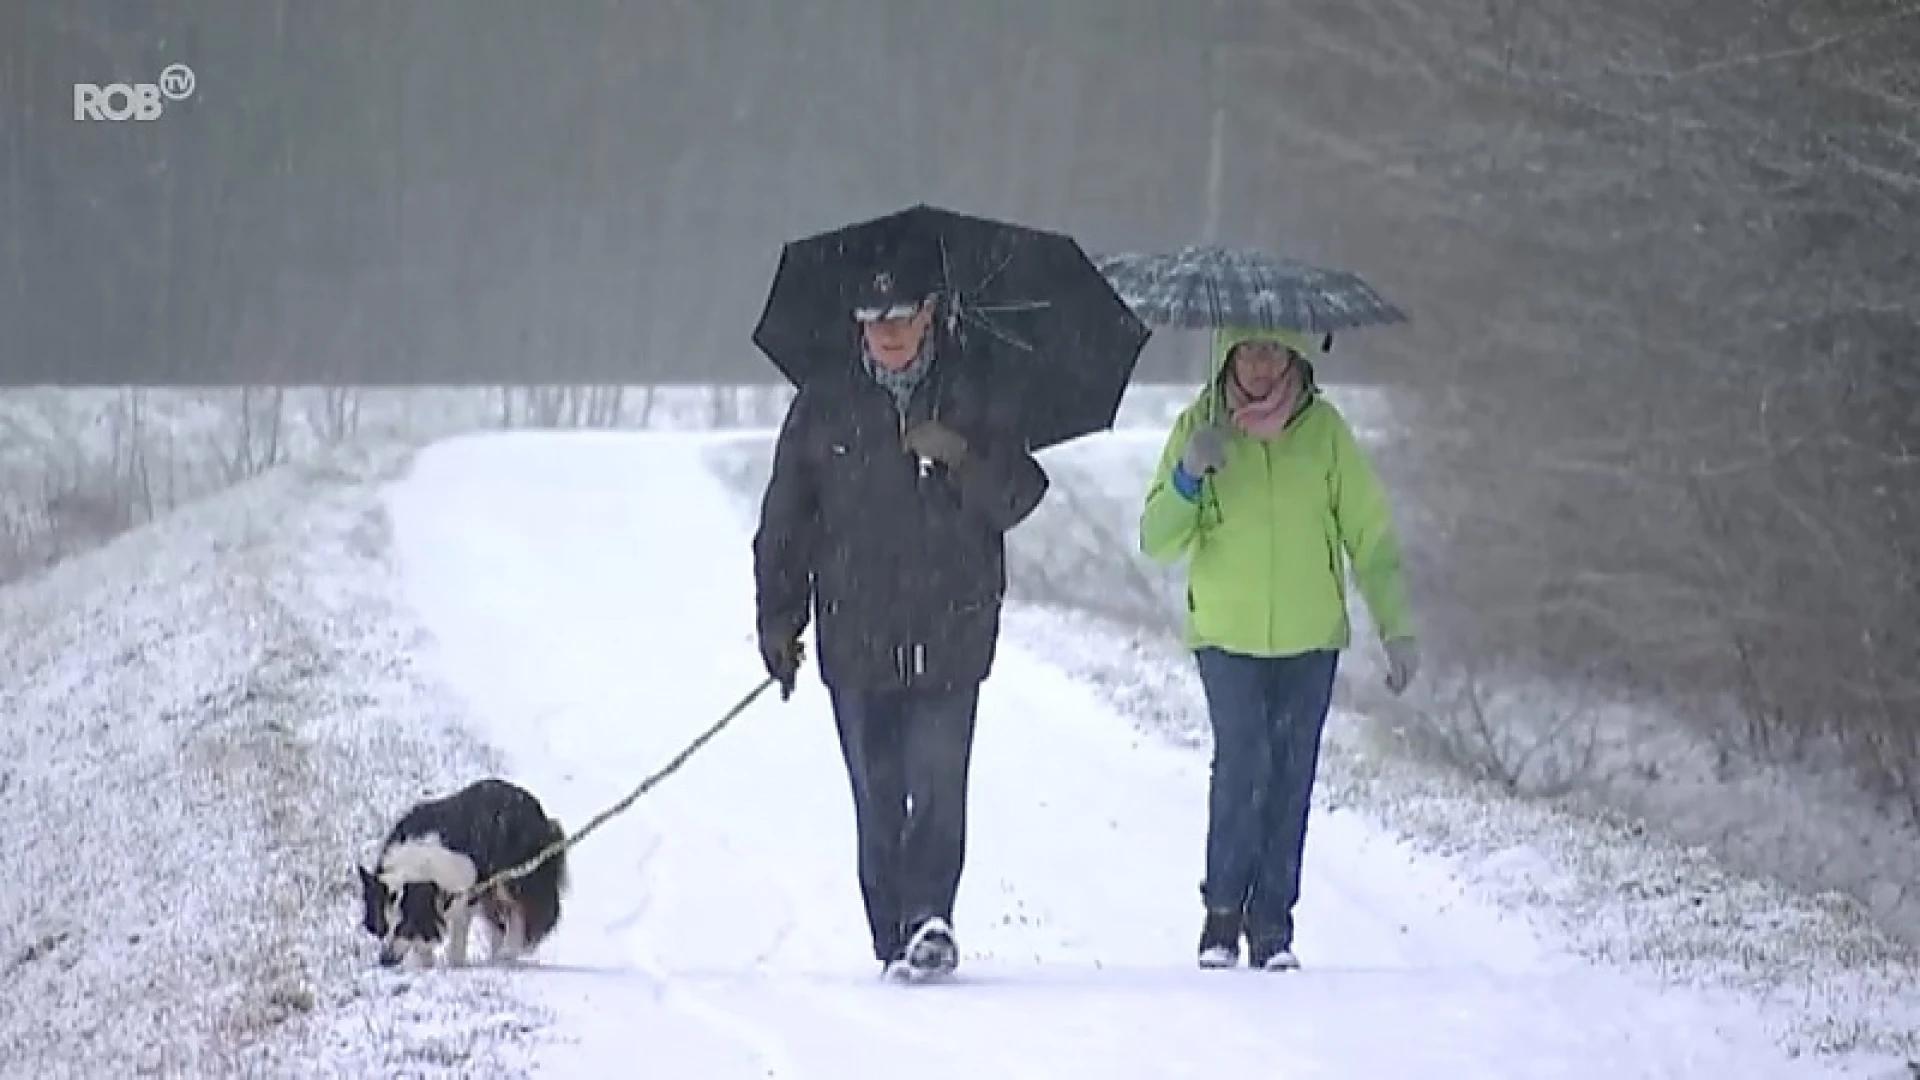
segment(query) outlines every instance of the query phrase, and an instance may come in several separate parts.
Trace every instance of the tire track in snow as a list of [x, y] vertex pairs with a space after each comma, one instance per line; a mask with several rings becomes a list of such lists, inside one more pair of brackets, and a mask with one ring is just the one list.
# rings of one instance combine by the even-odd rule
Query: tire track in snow
[[[639, 889], [635, 904], [613, 920], [605, 924], [602, 929], [609, 937], [623, 937], [643, 920], [653, 908], [654, 891], [650, 886]], [[637, 857], [636, 862], [643, 886], [649, 886], [651, 881], [650, 864], [657, 855], [663, 843], [663, 835], [656, 830], [651, 830], [651, 841], [645, 850]]]
[[[628, 945], [629, 960], [659, 988], [659, 995], [664, 1005], [746, 1046], [764, 1066], [763, 1075], [771, 1080], [799, 1080], [807, 1074], [797, 1065], [785, 1040], [777, 1033], [691, 989], [660, 963], [654, 930], [656, 920], [650, 917], [655, 910], [667, 911], [675, 907], [678, 893], [666, 883], [683, 880], [683, 876], [671, 872], [672, 841], [651, 815], [642, 810], [641, 819], [656, 838], [649, 857], [640, 867], [640, 892], [647, 899], [631, 919], [617, 920], [628, 925], [616, 935]], [[610, 925], [609, 934], [616, 933]]]

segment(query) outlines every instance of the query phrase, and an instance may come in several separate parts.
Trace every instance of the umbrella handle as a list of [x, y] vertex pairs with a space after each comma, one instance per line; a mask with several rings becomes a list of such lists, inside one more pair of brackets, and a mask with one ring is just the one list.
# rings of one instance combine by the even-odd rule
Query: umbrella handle
[[1201, 486], [1197, 517], [1196, 532], [1203, 533], [1219, 523], [1220, 517], [1217, 498], [1213, 490], [1212, 475], [1201, 477]]
[[960, 300], [957, 291], [950, 289], [942, 291], [939, 302], [939, 317], [944, 324], [945, 333], [956, 336], [960, 319]]

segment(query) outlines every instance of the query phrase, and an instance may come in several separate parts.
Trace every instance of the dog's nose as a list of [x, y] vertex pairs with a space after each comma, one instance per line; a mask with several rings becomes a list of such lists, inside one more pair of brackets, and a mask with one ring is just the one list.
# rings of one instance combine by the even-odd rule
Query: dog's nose
[[401, 956], [397, 951], [382, 949], [378, 955], [378, 964], [383, 967], [390, 967], [397, 966], [401, 960]]

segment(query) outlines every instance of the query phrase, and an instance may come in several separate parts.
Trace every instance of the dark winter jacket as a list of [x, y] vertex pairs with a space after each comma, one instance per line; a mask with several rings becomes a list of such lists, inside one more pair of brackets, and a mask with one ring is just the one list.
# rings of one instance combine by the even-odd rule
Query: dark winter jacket
[[[994, 660], [1005, 588], [1004, 534], [1036, 509], [1050, 483], [1044, 471], [1013, 433], [1006, 397], [992, 398], [975, 380], [950, 375], [939, 361], [914, 392], [903, 417], [891, 395], [851, 358], [845, 369], [809, 382], [794, 398], [780, 431], [754, 544], [758, 615], [762, 630], [797, 635], [814, 620], [820, 676], [828, 686], [851, 690], [960, 687], [984, 681]], [[930, 417], [959, 433], [969, 442], [969, 453], [956, 469], [936, 464], [925, 471], [901, 443], [905, 429]]]

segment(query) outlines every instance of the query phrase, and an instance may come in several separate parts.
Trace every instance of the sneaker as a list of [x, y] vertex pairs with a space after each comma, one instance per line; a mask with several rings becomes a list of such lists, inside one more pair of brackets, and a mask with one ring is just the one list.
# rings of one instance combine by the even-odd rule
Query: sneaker
[[1199, 943], [1198, 962], [1203, 969], [1222, 969], [1234, 967], [1238, 963], [1242, 919], [1237, 911], [1210, 911], [1206, 914]]
[[948, 976], [956, 969], [959, 957], [956, 942], [950, 926], [945, 919], [934, 917], [926, 920], [914, 932], [904, 949], [902, 961], [912, 977], [923, 979]]
[[902, 945], [896, 948], [893, 954], [881, 960], [881, 973], [883, 980], [893, 982], [908, 982], [916, 980], [916, 972], [908, 959], [906, 946]]
[[1250, 966], [1264, 971], [1284, 971], [1297, 970], [1300, 966], [1298, 959], [1288, 946], [1276, 942], [1268, 943], [1249, 941], [1249, 956]]

